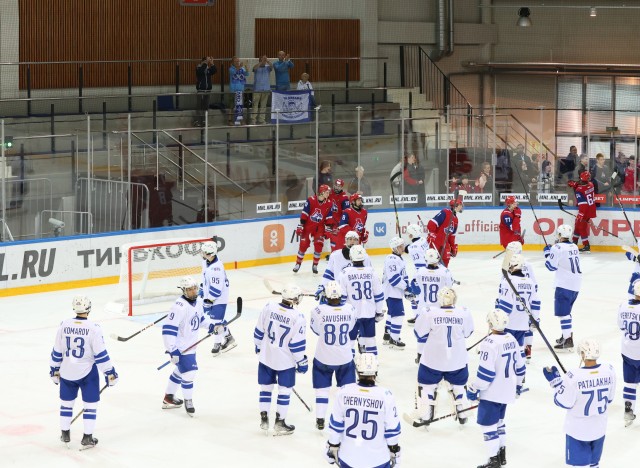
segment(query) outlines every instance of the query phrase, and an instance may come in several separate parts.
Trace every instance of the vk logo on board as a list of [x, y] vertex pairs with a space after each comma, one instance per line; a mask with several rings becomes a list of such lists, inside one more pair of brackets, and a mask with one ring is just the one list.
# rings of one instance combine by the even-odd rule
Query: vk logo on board
[[379, 222], [374, 224], [374, 235], [377, 237], [385, 236], [386, 234], [386, 223]]

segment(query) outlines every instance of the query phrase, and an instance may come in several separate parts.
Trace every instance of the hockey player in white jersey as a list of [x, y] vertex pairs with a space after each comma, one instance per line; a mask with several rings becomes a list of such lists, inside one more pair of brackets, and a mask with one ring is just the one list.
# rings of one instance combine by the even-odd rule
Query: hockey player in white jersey
[[596, 361], [600, 355], [600, 346], [597, 341], [590, 339], [585, 339], [577, 346], [577, 351], [584, 366], [572, 369], [562, 377], [555, 366], [543, 369], [544, 375], [554, 390], [554, 403], [559, 407], [567, 410], [564, 427], [566, 435], [565, 461], [567, 465], [574, 466], [598, 467], [604, 444], [608, 414], [608, 407], [612, 402], [615, 394], [616, 378], [613, 367], [608, 364], [600, 364]]
[[306, 344], [306, 320], [303, 314], [295, 308], [300, 302], [302, 295], [300, 288], [293, 284], [283, 287], [281, 303], [268, 302], [260, 313], [254, 332], [255, 352], [259, 355], [258, 382], [260, 386], [259, 403], [261, 422], [260, 427], [267, 432], [269, 425], [269, 413], [271, 404], [273, 387], [278, 383], [277, 409], [274, 429], [277, 435], [285, 435], [293, 433], [296, 427], [285, 422], [289, 407], [291, 391], [295, 384], [295, 376], [296, 372], [304, 374], [308, 371], [308, 360], [305, 354]]
[[394, 397], [390, 391], [382, 387], [377, 386], [375, 382], [378, 368], [377, 356], [370, 353], [363, 353], [357, 363], [358, 382], [342, 387], [335, 398], [329, 424], [329, 436], [326, 455], [327, 461], [332, 464], [336, 463], [343, 468], [392, 468], [400, 465], [400, 446], [398, 445], [401, 427]]
[[[532, 351], [534, 325], [530, 322], [529, 326], [529, 330], [525, 332], [524, 341], [525, 357], [526, 355], [527, 362], [531, 359]], [[531, 262], [525, 260], [521, 271], [528, 277], [531, 279], [536, 288], [537, 293], [538, 285]], [[522, 254], [522, 244], [518, 241], [512, 241], [507, 246], [506, 250], [510, 250], [515, 254]]]
[[503, 277], [500, 282], [498, 294], [496, 301], [496, 308], [502, 310], [508, 314], [509, 322], [506, 331], [514, 336], [520, 348], [523, 358], [526, 358], [525, 347], [525, 339], [526, 333], [530, 331], [530, 322], [531, 318], [527, 310], [527, 308], [535, 320], [539, 322], [541, 303], [537, 293], [537, 286], [530, 277], [525, 276], [523, 271], [524, 267], [524, 257], [519, 254], [513, 254], [509, 261], [509, 277], [519, 296], [525, 301], [524, 306], [513, 291], [507, 280]]
[[310, 328], [319, 338], [316, 346], [316, 350], [312, 368], [312, 376], [313, 386], [316, 392], [316, 428], [323, 431], [325, 424], [325, 418], [329, 402], [329, 393], [334, 373], [338, 388], [355, 382], [355, 367], [352, 354], [352, 345], [349, 338], [349, 334], [356, 324], [356, 311], [350, 303], [342, 303], [341, 298], [342, 294], [339, 284], [335, 281], [329, 281], [325, 286], [326, 302], [318, 305], [311, 311]]
[[215, 324], [210, 318], [204, 315], [202, 299], [198, 295], [198, 284], [192, 277], [185, 277], [180, 280], [179, 287], [183, 293], [172, 306], [167, 317], [163, 322], [162, 335], [165, 349], [175, 367], [169, 378], [166, 388], [162, 408], [166, 409], [177, 408], [183, 405], [183, 400], [176, 398], [176, 390], [181, 387], [186, 412], [189, 416], [193, 416], [195, 412], [193, 401], [193, 384], [198, 368], [196, 360], [196, 348], [187, 349], [197, 342], [200, 328], [204, 325], [209, 325], [209, 334], [214, 332]]
[[[474, 326], [471, 313], [466, 307], [456, 306], [457, 299], [455, 291], [445, 286], [438, 292], [440, 307], [432, 307], [424, 313], [419, 315], [414, 328], [414, 333], [418, 341], [418, 395], [420, 416], [413, 424], [417, 427], [430, 424], [434, 417], [436, 392], [438, 384], [443, 380], [452, 385], [452, 394], [458, 414], [462, 409], [465, 403], [465, 388], [468, 378], [468, 354], [465, 341], [473, 332]], [[466, 423], [467, 417], [459, 415], [457, 420], [462, 424]]]
[[497, 309], [488, 313], [487, 318], [491, 332], [489, 336], [482, 341], [478, 351], [480, 360], [475, 381], [467, 388], [467, 396], [470, 401], [480, 400], [478, 405], [477, 422], [482, 428], [489, 458], [487, 463], [477, 468], [498, 468], [502, 465], [506, 465], [506, 429], [504, 421], [507, 405], [514, 402], [522, 389], [525, 370], [525, 363], [519, 350], [519, 346], [514, 337], [505, 330], [510, 319], [504, 311]]
[[637, 387], [640, 382], [640, 279], [633, 284], [634, 298], [626, 301], [619, 306], [617, 320], [619, 329], [623, 332], [621, 347], [623, 364], [623, 378], [624, 382], [623, 393], [623, 398], [625, 407], [624, 420], [627, 427], [631, 425], [636, 418], [635, 411], [637, 392]]
[[367, 352], [377, 354], [377, 349], [375, 337], [375, 323], [383, 319], [384, 315], [382, 307], [384, 300], [384, 294], [380, 280], [372, 267], [363, 266], [366, 256], [366, 252], [363, 246], [357, 245], [351, 248], [350, 255], [353, 265], [344, 269], [340, 284], [342, 292], [342, 299], [349, 303], [355, 308], [357, 316], [357, 323], [350, 335], [354, 349], [358, 338], [360, 352]]
[[118, 376], [106, 350], [103, 334], [99, 325], [88, 319], [91, 308], [91, 302], [87, 296], [75, 296], [71, 302], [76, 318], [64, 320], [59, 326], [50, 358], [50, 376], [53, 382], [60, 387], [60, 415], [61, 441], [68, 445], [70, 441], [70, 427], [74, 404], [80, 390], [82, 395], [84, 432], [81, 442], [82, 450], [94, 447], [99, 442], [93, 436], [96, 421], [97, 409], [100, 398], [100, 379], [99, 372], [103, 373], [107, 386], [114, 386], [118, 380]]
[[415, 276], [414, 289], [418, 303], [418, 315], [424, 312], [431, 307], [438, 305], [438, 295], [440, 290], [445, 287], [451, 288], [453, 285], [453, 279], [449, 269], [440, 262], [440, 256], [437, 250], [433, 248], [429, 248], [425, 254], [426, 266], [418, 268]]
[[[359, 244], [359, 234], [355, 231], [349, 231], [345, 236], [345, 244], [343, 248], [330, 253], [327, 267], [316, 292], [316, 300], [321, 301], [324, 296], [324, 289], [326, 284], [330, 281], [334, 280], [339, 283], [344, 269], [352, 264], [349, 254], [351, 247]], [[364, 261], [364, 266], [371, 266], [371, 260], [367, 254]]]
[[[416, 224], [410, 224], [407, 228], [407, 233], [411, 243], [406, 246], [405, 250], [412, 262], [416, 271], [420, 268], [426, 266], [425, 254], [429, 247], [423, 228]], [[411, 325], [415, 324], [418, 312], [418, 303], [415, 299], [411, 302], [412, 305], [413, 317], [407, 321]]]
[[404, 252], [404, 241], [399, 237], [393, 237], [389, 243], [392, 253], [385, 258], [383, 273], [383, 283], [385, 299], [388, 312], [383, 339], [383, 343], [388, 345], [394, 349], [402, 349], [406, 346], [400, 337], [404, 314], [404, 309], [403, 298], [410, 300], [415, 299], [415, 295], [411, 289], [406, 270], [406, 264], [402, 256]]
[[630, 252], [625, 252], [626, 258], [630, 261], [634, 263], [634, 268], [630, 278], [629, 283], [628, 291], [629, 299], [633, 299], [635, 296], [633, 286], [636, 281], [640, 279], [640, 256]]
[[555, 289], [554, 300], [554, 313], [560, 320], [562, 335], [556, 342], [555, 349], [564, 350], [572, 350], [574, 346], [572, 327], [572, 309], [580, 289], [582, 278], [582, 273], [580, 267], [579, 251], [577, 245], [570, 241], [574, 230], [570, 225], [564, 224], [557, 229], [558, 242], [554, 246], [549, 245], [545, 246], [544, 251], [546, 268], [555, 273], [554, 285]]
[[[229, 290], [229, 283], [223, 263], [217, 255], [218, 247], [216, 242], [205, 242], [201, 249], [204, 260], [203, 271], [203, 285], [204, 313], [209, 316], [215, 325], [224, 324], [224, 318], [228, 302]], [[236, 347], [237, 343], [226, 326], [223, 332], [213, 336], [214, 343], [211, 353], [215, 357]]]

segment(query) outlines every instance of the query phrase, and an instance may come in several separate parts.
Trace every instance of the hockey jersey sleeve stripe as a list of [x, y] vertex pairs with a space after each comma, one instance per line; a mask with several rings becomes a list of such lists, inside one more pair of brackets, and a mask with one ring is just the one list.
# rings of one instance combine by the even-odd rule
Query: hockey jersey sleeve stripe
[[97, 359], [94, 355], [95, 363], [98, 364], [102, 364], [108, 362], [110, 359], [108, 355], [105, 355], [104, 357]]
[[498, 300], [496, 304], [496, 308], [502, 310], [508, 314], [512, 313], [512, 306], [513, 305], [508, 302], [502, 300]]
[[95, 355], [94, 354], [94, 359], [98, 359], [102, 358], [108, 354], [106, 350], [103, 350], [103, 351]]
[[51, 356], [58, 357], [62, 358], [62, 353], [58, 352], [54, 349], [53, 349], [51, 354], [53, 355]]
[[627, 259], [631, 261], [636, 261], [635, 255], [629, 252], [626, 252], [625, 254]]
[[376, 302], [380, 302], [384, 300], [384, 294], [382, 293], [374, 296], [374, 301]]
[[389, 283], [393, 286], [396, 286], [402, 280], [399, 274], [397, 274], [395, 275], [389, 279]]
[[304, 352], [305, 350], [306, 344], [306, 340], [304, 340], [297, 343], [291, 343], [289, 344], [289, 348], [292, 353], [297, 353]]
[[550, 271], [555, 271], [558, 269], [555, 267], [553, 267], [549, 261], [546, 261], [545, 263], [545, 267]]
[[489, 377], [479, 372], [477, 374], [477, 378], [481, 380], [485, 381], [489, 383], [493, 382], [494, 378], [495, 377]]
[[330, 429], [334, 430], [335, 432], [342, 433], [344, 429], [344, 422], [339, 422], [334, 419], [331, 415], [329, 423]]
[[164, 324], [162, 328], [164, 332], [165, 330], [176, 331], [176, 333], [179, 329], [178, 327], [173, 325], [168, 324]]
[[418, 343], [426, 343], [428, 336], [428, 334], [423, 336], [420, 336], [418, 332], [414, 329], [414, 335], [416, 336]]
[[61, 356], [63, 355], [60, 355], [60, 357], [54, 355], [52, 351], [51, 358], [51, 360], [56, 363], [59, 363], [63, 361], [62, 357]]
[[516, 370], [516, 374], [517, 376], [521, 376], [525, 375], [526, 368], [527, 367], [523, 366], [517, 369]]
[[176, 336], [177, 338], [178, 333], [175, 331], [167, 330], [163, 330], [162, 333], [162, 335], [172, 336]]
[[260, 340], [261, 341], [263, 339], [264, 335], [264, 333], [260, 331], [260, 330], [256, 328], [254, 331], [254, 339]]
[[327, 281], [332, 281], [335, 279], [332, 271], [328, 269], [326, 269], [323, 275], [323, 278], [329, 280]]
[[478, 369], [478, 373], [482, 373], [488, 375], [486, 376], [495, 377], [496, 373], [488, 369], [483, 367], [484, 366], [479, 366]]
[[386, 429], [385, 432], [385, 438], [391, 438], [400, 435], [401, 430], [400, 423], [398, 423], [398, 424], [395, 428], [391, 429]]
[[216, 298], [221, 296], [221, 290], [218, 289], [212, 286], [209, 287], [209, 292], [212, 296]]

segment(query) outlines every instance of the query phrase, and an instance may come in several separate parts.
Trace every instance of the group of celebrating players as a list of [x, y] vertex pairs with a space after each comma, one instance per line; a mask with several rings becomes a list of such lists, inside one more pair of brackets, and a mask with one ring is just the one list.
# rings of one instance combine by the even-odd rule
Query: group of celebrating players
[[[429, 426], [436, 420], [435, 409], [439, 391], [451, 396], [453, 418], [465, 425], [468, 411], [477, 408], [477, 423], [482, 427], [488, 458], [479, 468], [495, 468], [506, 464], [505, 408], [525, 391], [526, 363], [531, 357], [532, 330], [539, 329], [540, 302], [534, 270], [521, 254], [525, 235], [520, 230], [520, 210], [514, 197], [508, 197], [501, 216], [500, 239], [507, 256], [494, 308], [486, 315], [490, 334], [469, 348], [465, 343], [475, 329], [471, 312], [459, 303], [448, 264], [457, 254], [456, 233], [463, 202], [458, 196], [424, 225], [410, 224], [406, 230], [408, 241], [396, 236], [389, 241], [391, 253], [385, 257], [382, 278], [376, 273], [363, 245], [367, 242], [366, 212], [360, 195], [345, 195], [338, 180], [333, 191], [325, 184], [306, 202], [297, 231], [301, 243], [293, 272], [298, 271], [312, 238], [314, 245], [313, 270], [316, 274], [326, 234], [330, 236], [333, 249], [315, 295], [318, 302], [309, 315], [309, 327], [318, 337], [311, 370], [315, 399], [316, 429], [325, 430], [333, 376], [339, 388], [328, 421], [327, 461], [342, 467], [391, 467], [400, 465], [400, 417], [392, 392], [375, 384], [379, 363], [375, 324], [384, 320], [383, 345], [400, 351], [406, 346], [401, 337], [407, 300], [413, 311], [408, 319], [417, 341], [417, 385], [415, 413], [403, 417], [415, 427]], [[213, 356], [219, 356], [236, 346], [224, 318], [230, 286], [214, 241], [203, 244], [203, 284], [189, 277], [180, 281], [181, 295], [172, 306], [162, 327], [163, 341], [173, 367], [161, 406], [166, 409], [184, 407], [189, 416], [195, 414], [192, 397], [197, 364], [194, 345], [200, 328], [208, 326], [208, 334], [214, 337]], [[268, 433], [273, 392], [277, 384], [274, 435], [291, 435], [296, 427], [285, 421], [297, 374], [309, 372], [306, 341], [307, 319], [297, 308], [304, 294], [296, 284], [283, 287], [280, 300], [266, 303], [254, 328], [254, 341], [258, 362], [260, 428]], [[601, 349], [595, 340], [582, 340], [576, 348], [584, 365], [563, 374], [554, 366], [543, 371], [554, 390], [554, 404], [566, 409], [567, 465], [597, 467], [603, 447], [608, 406], [614, 399], [616, 380], [612, 366], [597, 363]], [[87, 297], [76, 297], [72, 303], [77, 317], [61, 323], [51, 357], [51, 378], [60, 385], [62, 441], [68, 444], [73, 405], [80, 388], [84, 403], [82, 448], [92, 448], [97, 442], [93, 435], [99, 391], [98, 368], [111, 386], [119, 379], [105, 349], [99, 326], [87, 319], [91, 306]], [[574, 185], [579, 211], [575, 230], [568, 225], [558, 227], [556, 244], [544, 247], [545, 267], [555, 273], [554, 314], [560, 318], [561, 337], [555, 342], [555, 352], [574, 349], [571, 312], [581, 286], [580, 252], [589, 251], [586, 225], [595, 215], [592, 183], [582, 179]], [[619, 325], [623, 335], [625, 423], [629, 426], [634, 419], [636, 388], [640, 375], [640, 267], [637, 255], [627, 255], [637, 265], [630, 286], [630, 299], [619, 307]], [[468, 351], [478, 345], [479, 364], [474, 380], [468, 373]], [[410, 280], [405, 255], [411, 260], [415, 273]], [[577, 249], [578, 233], [582, 237], [583, 249]], [[175, 396], [180, 386], [183, 400]]]

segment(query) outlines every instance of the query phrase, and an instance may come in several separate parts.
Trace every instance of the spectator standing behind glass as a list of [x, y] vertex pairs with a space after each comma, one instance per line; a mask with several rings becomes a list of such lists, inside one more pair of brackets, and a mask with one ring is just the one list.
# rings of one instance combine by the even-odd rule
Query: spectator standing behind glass
[[371, 187], [369, 182], [364, 176], [364, 168], [361, 166], [357, 166], [355, 169], [355, 177], [351, 179], [347, 187], [347, 191], [349, 195], [357, 193], [364, 197], [369, 196], [372, 194]]
[[637, 168], [635, 160], [635, 156], [631, 155], [628, 159], [627, 166], [624, 172], [624, 181], [622, 189], [622, 193], [627, 194], [634, 194], [634, 189], [638, 183], [637, 178]]
[[243, 120], [243, 115], [244, 109], [243, 104], [244, 92], [246, 83], [246, 79], [249, 74], [249, 72], [244, 66], [243, 62], [237, 57], [233, 57], [232, 64], [229, 69], [231, 98], [231, 104], [233, 109], [233, 113], [230, 117], [230, 125], [233, 118], [233, 125], [241, 125]]
[[251, 117], [251, 124], [265, 124], [265, 114], [271, 90], [270, 83], [270, 74], [272, 70], [272, 64], [268, 59], [266, 55], [260, 56], [260, 58], [258, 63], [253, 67], [254, 76], [253, 97], [253, 107]]
[[491, 172], [491, 164], [488, 162], [483, 162], [481, 170], [474, 184], [476, 193], [491, 193], [493, 189], [493, 178]]
[[592, 180], [595, 184], [596, 193], [601, 193], [605, 192], [609, 189], [610, 185], [610, 169], [605, 166], [605, 156], [601, 153], [596, 154], [596, 165], [591, 169]]
[[512, 180], [514, 176], [511, 169], [510, 160], [511, 159], [509, 151], [506, 149], [502, 149], [498, 148], [496, 151], [496, 158], [495, 173], [496, 189], [498, 193], [511, 193]]
[[578, 175], [585, 171], [590, 171], [589, 157], [588, 155], [584, 153], [580, 155], [579, 163], [577, 167], [577, 171], [576, 171]]
[[309, 73], [303, 73], [297, 85], [297, 90], [307, 90], [311, 92], [309, 97], [310, 101], [310, 107], [315, 108], [316, 106], [315, 101], [315, 97], [312, 84], [309, 80]]
[[556, 173], [557, 179], [557, 183], [562, 183], [565, 176], [567, 181], [573, 179], [573, 174], [575, 170], [578, 159], [578, 152], [576, 146], [571, 146], [569, 154], [564, 158], [560, 158], [558, 161], [558, 169]]
[[319, 170], [319, 174], [317, 180], [316, 188], [323, 184], [331, 187], [333, 186], [332, 169], [332, 165], [331, 161], [327, 160], [320, 161]]
[[196, 126], [203, 126], [205, 123], [205, 112], [209, 109], [210, 94], [212, 87], [212, 77], [217, 71], [217, 70], [212, 57], [203, 57], [200, 64], [196, 66], [196, 86], [198, 102], [198, 112], [197, 117], [193, 124]]
[[418, 195], [418, 205], [425, 203], [425, 187], [424, 185], [425, 173], [424, 169], [420, 166], [417, 156], [412, 153], [407, 156], [403, 173], [404, 183], [404, 195]]
[[627, 159], [624, 153], [620, 152], [618, 152], [615, 162], [616, 167], [616, 171], [618, 175], [618, 178], [620, 178], [620, 183], [624, 181], [624, 176], [625, 170], [627, 166]]
[[290, 59], [288, 54], [283, 51], [278, 51], [278, 59], [273, 65], [275, 72], [276, 82], [275, 89], [278, 91], [285, 91], [290, 89], [290, 80], [289, 71], [294, 65]]
[[530, 157], [525, 154], [524, 146], [520, 144], [517, 145], [515, 153], [511, 159], [511, 163], [513, 174], [512, 189], [514, 193], [520, 193], [529, 192], [530, 184], [537, 181], [536, 169]]

